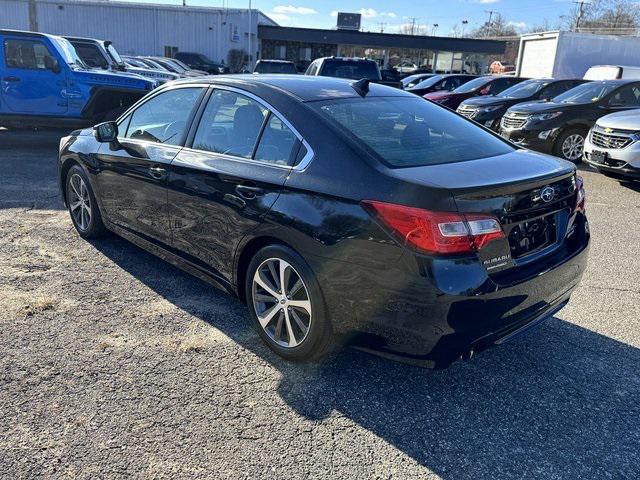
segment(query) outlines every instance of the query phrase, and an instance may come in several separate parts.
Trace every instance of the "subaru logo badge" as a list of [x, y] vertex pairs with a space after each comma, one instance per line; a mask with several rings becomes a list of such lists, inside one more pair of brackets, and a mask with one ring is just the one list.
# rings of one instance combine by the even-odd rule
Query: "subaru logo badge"
[[550, 186], [547, 186], [542, 189], [540, 193], [540, 197], [545, 203], [549, 203], [553, 200], [555, 196], [555, 192], [554, 188]]

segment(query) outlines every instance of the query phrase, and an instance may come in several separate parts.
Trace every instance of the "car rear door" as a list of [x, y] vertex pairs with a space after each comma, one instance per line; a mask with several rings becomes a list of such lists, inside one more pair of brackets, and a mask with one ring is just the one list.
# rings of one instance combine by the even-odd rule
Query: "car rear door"
[[[9, 113], [22, 114], [53, 115], [62, 115], [66, 113], [68, 108], [68, 101], [66, 95], [67, 80], [65, 67], [59, 55], [41, 38], [6, 35], [2, 37], [2, 76], [0, 80], [0, 93]], [[58, 63], [57, 69], [53, 70], [47, 67], [47, 56], [51, 60], [55, 59]]]
[[110, 221], [123, 228], [166, 244], [172, 243], [167, 204], [167, 184], [169, 165], [181, 149], [189, 126], [195, 112], [206, 91], [206, 86], [184, 85], [163, 89], [140, 105], [119, 122], [118, 142], [101, 145], [98, 151], [96, 181], [103, 212]]
[[217, 87], [212, 90], [206, 105], [202, 110], [198, 123], [193, 126], [186, 146], [172, 162], [169, 180], [169, 208], [173, 232], [174, 247], [202, 262], [222, 276], [231, 279], [231, 266], [236, 247], [242, 238], [259, 224], [276, 200], [292, 167], [303, 146], [299, 135], [280, 114], [256, 96], [235, 88]]

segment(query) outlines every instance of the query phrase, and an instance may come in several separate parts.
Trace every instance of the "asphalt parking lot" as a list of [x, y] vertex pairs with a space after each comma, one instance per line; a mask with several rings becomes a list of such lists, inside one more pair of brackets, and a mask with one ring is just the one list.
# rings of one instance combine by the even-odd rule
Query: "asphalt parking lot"
[[330, 478], [553, 479], [640, 478], [640, 184], [621, 184], [582, 167], [588, 194], [587, 205], [593, 238], [588, 271], [569, 305], [552, 319], [525, 336], [440, 372], [395, 363], [346, 348], [317, 364], [290, 364], [271, 353], [249, 326], [245, 305], [114, 236], [88, 243], [77, 236], [59, 198], [55, 180], [58, 134], [0, 131], [0, 470], [2, 478]]

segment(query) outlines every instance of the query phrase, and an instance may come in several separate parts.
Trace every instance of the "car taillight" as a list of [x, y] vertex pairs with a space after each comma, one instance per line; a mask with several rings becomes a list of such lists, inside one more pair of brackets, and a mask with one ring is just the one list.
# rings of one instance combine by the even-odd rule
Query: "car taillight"
[[575, 211], [585, 211], [586, 197], [586, 193], [584, 187], [584, 182], [582, 177], [576, 175], [576, 196]]
[[463, 215], [452, 212], [438, 212], [412, 207], [367, 200], [362, 202], [363, 206], [372, 214], [378, 218], [395, 236], [404, 241], [410, 246], [425, 253], [446, 255], [450, 254], [469, 253], [480, 249], [494, 239], [503, 238], [504, 234], [497, 218], [491, 216], [479, 214], [467, 214]]

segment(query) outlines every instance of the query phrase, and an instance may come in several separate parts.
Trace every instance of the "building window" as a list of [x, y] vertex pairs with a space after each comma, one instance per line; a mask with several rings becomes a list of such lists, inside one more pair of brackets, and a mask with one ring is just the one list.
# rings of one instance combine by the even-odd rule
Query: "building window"
[[178, 47], [172, 46], [164, 46], [164, 56], [170, 58], [174, 58], [176, 53], [178, 52]]
[[286, 46], [284, 45], [276, 45], [275, 48], [275, 58], [278, 59], [286, 59]]
[[300, 56], [299, 60], [306, 61], [310, 61], [311, 59], [311, 55], [312, 51], [311, 47], [302, 47], [304, 48], [300, 48]]

